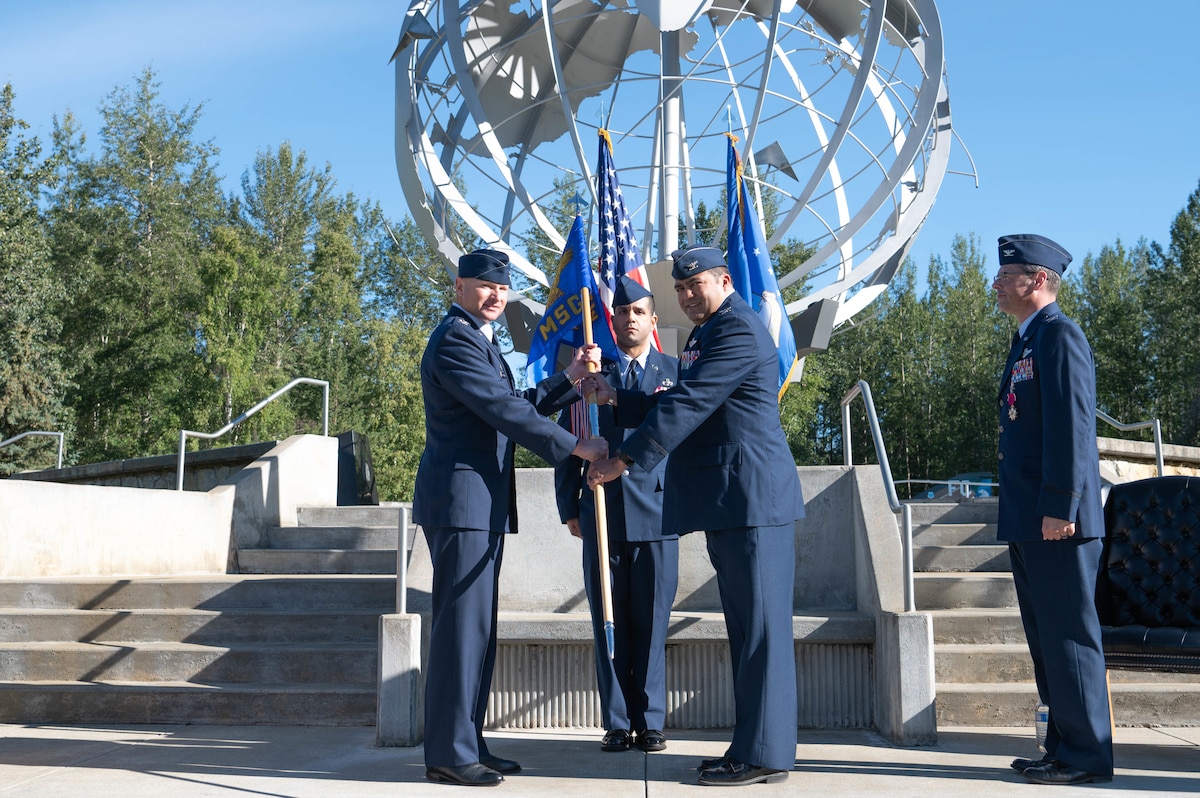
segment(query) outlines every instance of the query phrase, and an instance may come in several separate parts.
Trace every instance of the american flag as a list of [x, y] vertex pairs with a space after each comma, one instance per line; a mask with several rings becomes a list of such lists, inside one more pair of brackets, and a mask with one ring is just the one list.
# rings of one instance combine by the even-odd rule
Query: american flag
[[[606, 312], [611, 315], [613, 293], [618, 277], [627, 274], [644, 287], [649, 288], [649, 283], [640, 249], [629, 216], [613, 160], [611, 139], [608, 130], [599, 129], [599, 154], [596, 172], [598, 203], [599, 250], [598, 269], [600, 277], [598, 287]], [[655, 347], [661, 350], [656, 331], [654, 337]]]

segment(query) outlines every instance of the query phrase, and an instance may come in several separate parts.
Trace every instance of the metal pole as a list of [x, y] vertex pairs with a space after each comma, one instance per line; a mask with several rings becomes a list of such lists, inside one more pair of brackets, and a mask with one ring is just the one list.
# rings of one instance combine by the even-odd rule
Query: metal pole
[[177, 483], [176, 488], [178, 492], [184, 490], [184, 472], [185, 452], [186, 438], [188, 434], [188, 430], [181, 430], [179, 437], [179, 449], [177, 461]]
[[397, 561], [396, 565], [397, 573], [397, 612], [402, 615], [407, 613], [407, 564], [410, 508], [401, 505], [399, 515]]
[[1160, 477], [1164, 475], [1164, 460], [1162, 448], [1162, 437], [1160, 420], [1156, 417], [1153, 421], [1153, 431], [1155, 447], [1157, 474]]
[[904, 590], [905, 612], [916, 612], [915, 599], [915, 586], [912, 530], [912, 508], [910, 504], [905, 503], [902, 508], [903, 544], [905, 562], [904, 569], [905, 585]]
[[662, 114], [663, 134], [663, 171], [661, 217], [658, 258], [662, 259], [678, 248], [680, 172], [682, 84], [680, 68], [680, 31], [661, 32], [663, 78], [662, 82], [663, 102]]

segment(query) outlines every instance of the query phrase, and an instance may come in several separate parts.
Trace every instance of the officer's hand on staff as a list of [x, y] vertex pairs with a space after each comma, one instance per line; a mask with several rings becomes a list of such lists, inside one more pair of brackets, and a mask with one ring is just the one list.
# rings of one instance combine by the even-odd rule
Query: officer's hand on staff
[[581, 380], [577, 390], [583, 396], [592, 404], [602, 405], [607, 404], [616, 404], [616, 393], [606, 379], [601, 374], [592, 374]]
[[577, 538], [582, 538], [578, 517], [577, 518], [569, 519], [565, 522], [571, 535]]
[[571, 454], [582, 459], [590, 461], [599, 460], [608, 456], [608, 445], [606, 440], [602, 436], [597, 438], [579, 439]]
[[594, 364], [595, 368], [590, 370], [598, 371], [601, 365], [601, 350], [599, 345], [592, 343], [576, 349], [571, 363], [566, 367], [565, 372], [572, 383], [577, 385], [589, 372], [588, 363]]
[[617, 458], [610, 458], [592, 462], [588, 469], [587, 480], [589, 488], [593, 488], [602, 483], [610, 482], [626, 473], [626, 464]]
[[1043, 517], [1042, 526], [1042, 536], [1044, 540], [1056, 540], [1067, 539], [1075, 534], [1075, 523], [1061, 519], [1047, 517]]

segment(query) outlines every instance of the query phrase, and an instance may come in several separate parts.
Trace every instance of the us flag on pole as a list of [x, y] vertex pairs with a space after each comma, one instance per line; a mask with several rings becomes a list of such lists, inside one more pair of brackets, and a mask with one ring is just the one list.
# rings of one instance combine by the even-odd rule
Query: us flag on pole
[[[649, 290], [649, 283], [643, 260], [625, 203], [613, 159], [611, 138], [607, 130], [599, 129], [599, 152], [596, 172], [598, 203], [599, 256], [598, 261], [599, 282], [598, 286], [606, 313], [611, 323], [612, 301], [617, 279], [626, 274]], [[655, 348], [661, 350], [656, 330], [653, 336]]]

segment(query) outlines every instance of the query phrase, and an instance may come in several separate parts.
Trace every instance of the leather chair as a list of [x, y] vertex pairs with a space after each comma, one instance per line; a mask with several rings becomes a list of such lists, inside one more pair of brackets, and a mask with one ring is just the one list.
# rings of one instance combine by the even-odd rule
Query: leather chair
[[1109, 669], [1200, 673], [1200, 477], [1167, 476], [1113, 485], [1105, 505], [1106, 538], [1097, 585], [1097, 605], [1102, 626], [1104, 654]]

